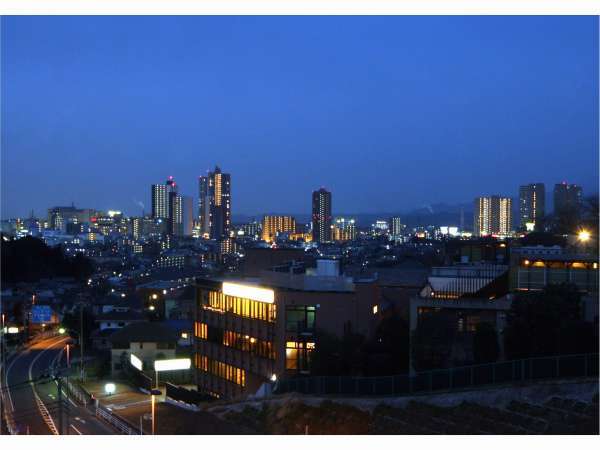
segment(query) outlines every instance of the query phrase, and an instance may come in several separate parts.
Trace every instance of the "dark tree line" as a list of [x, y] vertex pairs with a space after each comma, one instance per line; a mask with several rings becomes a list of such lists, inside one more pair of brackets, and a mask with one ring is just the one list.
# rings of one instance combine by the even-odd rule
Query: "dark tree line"
[[451, 314], [441, 312], [429, 314], [420, 321], [419, 326], [410, 339], [413, 363], [417, 371], [423, 371], [446, 368], [458, 365], [491, 363], [497, 361], [500, 355], [500, 343], [499, 338], [503, 340], [506, 360], [559, 355], [594, 353], [598, 353], [598, 322], [584, 321], [581, 295], [575, 284], [564, 283], [559, 285], [549, 285], [544, 290], [532, 292], [521, 292], [515, 295], [511, 308], [507, 314], [507, 320], [503, 335], [499, 337], [494, 324], [483, 322], [478, 325], [472, 336], [472, 355], [466, 355], [462, 361], [455, 360], [454, 351], [468, 342], [468, 335], [457, 331], [456, 318]]
[[21, 239], [5, 241], [1, 239], [1, 275], [3, 283], [26, 282], [33, 282], [38, 281], [42, 278], [65, 277], [73, 277], [78, 280], [82, 281], [90, 276], [93, 272], [92, 262], [86, 257], [79, 254], [72, 257], [66, 256], [61, 247], [49, 247], [42, 240], [29, 236]]
[[584, 321], [582, 315], [581, 295], [575, 285], [565, 283], [560, 285], [549, 285], [544, 290], [530, 293], [521, 293], [515, 297], [507, 317], [507, 324], [504, 335], [505, 348], [507, 359], [515, 359], [566, 354], [598, 353], [598, 324]]
[[331, 334], [321, 330], [316, 333], [317, 345], [311, 356], [311, 374], [322, 376], [351, 375], [360, 376], [382, 376], [406, 373], [408, 369], [408, 353], [409, 343], [408, 324], [396, 314], [390, 314], [380, 322], [373, 336], [370, 339], [348, 330], [341, 339]]
[[584, 198], [580, 207], [572, 206], [545, 216], [538, 225], [538, 231], [546, 230], [559, 235], [568, 234], [576, 234], [580, 228], [584, 228], [590, 231], [594, 236], [598, 237], [599, 211], [599, 199], [597, 194]]

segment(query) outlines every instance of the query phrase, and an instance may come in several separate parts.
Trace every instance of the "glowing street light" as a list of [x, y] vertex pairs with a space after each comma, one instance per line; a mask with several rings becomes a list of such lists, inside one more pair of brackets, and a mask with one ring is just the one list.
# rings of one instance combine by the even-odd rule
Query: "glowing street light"
[[66, 329], [64, 327], [60, 327], [58, 331], [60, 335], [64, 335], [66, 333]]
[[591, 236], [590, 232], [584, 229], [583, 229], [581, 230], [580, 230], [577, 237], [580, 242], [584, 243], [590, 240]]
[[106, 383], [104, 387], [105, 393], [108, 395], [112, 395], [116, 391], [116, 387], [114, 383]]

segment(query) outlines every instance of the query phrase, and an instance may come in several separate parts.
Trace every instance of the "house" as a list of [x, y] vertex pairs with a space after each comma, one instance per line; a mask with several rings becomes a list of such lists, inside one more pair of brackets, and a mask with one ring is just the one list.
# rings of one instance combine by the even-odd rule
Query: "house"
[[112, 309], [97, 316], [95, 320], [100, 330], [111, 329], [120, 329], [132, 323], [141, 322], [146, 320], [142, 314], [126, 309]]
[[158, 359], [166, 359], [175, 358], [177, 342], [179, 338], [178, 333], [173, 329], [159, 322], [136, 322], [128, 325], [114, 332], [109, 338], [111, 345], [111, 371], [113, 374], [124, 370], [130, 363], [130, 356], [132, 353], [143, 362], [144, 369], [149, 369], [153, 368], [154, 361]]

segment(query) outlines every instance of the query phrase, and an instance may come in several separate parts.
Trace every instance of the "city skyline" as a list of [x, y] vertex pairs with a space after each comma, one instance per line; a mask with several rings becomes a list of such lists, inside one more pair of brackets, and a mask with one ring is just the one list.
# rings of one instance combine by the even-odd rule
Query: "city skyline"
[[[74, 204], [101, 209], [118, 209], [134, 217], [151, 210], [147, 186], [172, 174], [178, 179], [182, 193], [197, 199], [197, 179], [217, 164], [235, 177], [233, 215], [310, 212], [309, 192], [323, 185], [335, 195], [334, 211], [360, 213], [401, 212], [436, 203], [470, 203], [476, 196], [497, 194], [517, 198], [520, 184], [543, 182], [549, 188], [565, 180], [582, 186], [585, 195], [597, 193], [598, 153], [597, 27], [593, 17], [498, 17], [276, 18], [130, 18], [6, 17], [2, 19], [2, 148], [2, 219], [28, 216], [32, 208], [38, 216], [54, 205]], [[122, 39], [129, 41], [125, 49], [113, 44]], [[254, 38], [254, 46], [246, 47], [246, 35]], [[110, 24], [111, 34], [98, 34]]]

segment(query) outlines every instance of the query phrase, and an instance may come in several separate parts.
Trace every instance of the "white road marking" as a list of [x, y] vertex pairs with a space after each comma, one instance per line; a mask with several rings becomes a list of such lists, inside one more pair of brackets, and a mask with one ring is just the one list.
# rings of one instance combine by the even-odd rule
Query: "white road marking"
[[82, 434], [73, 424], [69, 425], [80, 435]]
[[47, 351], [52, 348], [57, 344], [67, 339], [66, 337], [62, 337], [57, 340], [42, 350], [33, 360], [30, 364], [29, 369], [29, 379], [34, 396], [43, 419], [50, 429], [52, 433], [57, 435], [60, 434], [58, 429], [57, 429], [53, 419], [47, 408], [39, 396], [35, 388], [35, 384], [33, 382], [33, 377], [32, 373], [33, 367], [39, 358]]

